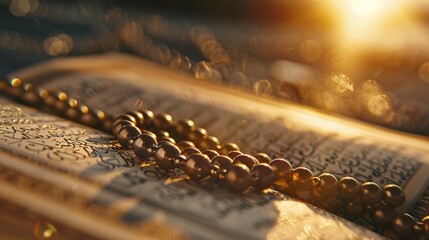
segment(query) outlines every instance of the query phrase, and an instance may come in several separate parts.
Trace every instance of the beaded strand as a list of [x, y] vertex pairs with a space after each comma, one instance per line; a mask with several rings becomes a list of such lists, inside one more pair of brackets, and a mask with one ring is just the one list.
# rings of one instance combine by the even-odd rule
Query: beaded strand
[[[175, 169], [181, 169], [191, 181], [213, 180], [235, 192], [242, 192], [251, 190], [260, 191], [271, 188], [283, 193], [305, 200], [310, 203], [335, 213], [344, 213], [353, 217], [369, 217], [375, 225], [384, 230], [391, 230], [401, 238], [409, 238], [417, 234], [421, 234], [429, 239], [429, 215], [418, 221], [407, 213], [395, 214], [395, 209], [401, 206], [405, 201], [405, 194], [400, 186], [389, 184], [383, 187], [373, 182], [359, 183], [356, 179], [346, 176], [339, 179], [329, 173], [323, 173], [316, 177], [307, 167], [293, 167], [289, 161], [283, 158], [272, 159], [265, 153], [250, 154], [242, 153], [238, 145], [234, 143], [226, 143], [222, 145], [216, 137], [208, 135], [205, 129], [195, 126], [193, 121], [186, 119], [175, 123], [170, 115], [165, 113], [155, 115], [152, 111], [148, 110], [126, 112], [114, 119], [100, 110], [90, 108], [61, 91], [52, 93], [44, 89], [35, 87], [16, 78], [11, 79], [1, 78], [0, 83], [0, 93], [4, 93], [15, 100], [37, 107], [53, 111], [59, 115], [75, 121], [113, 133], [122, 147], [132, 149], [137, 158], [143, 162], [155, 163], [161, 170], [168, 171]], [[301, 197], [307, 193], [308, 197]]]

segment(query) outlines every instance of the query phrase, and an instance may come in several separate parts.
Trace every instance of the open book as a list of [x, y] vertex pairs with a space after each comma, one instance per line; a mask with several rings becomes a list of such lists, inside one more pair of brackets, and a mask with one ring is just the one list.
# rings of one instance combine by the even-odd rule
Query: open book
[[[363, 218], [349, 220], [275, 191], [260, 193], [235, 194], [208, 183], [198, 184], [188, 180], [164, 176], [155, 166], [140, 166], [131, 151], [121, 149], [111, 135], [20, 104], [5, 98], [0, 98], [0, 198], [52, 222], [89, 236], [106, 239], [172, 238], [177, 239], [380, 239], [379, 231]], [[403, 187], [408, 198], [399, 211], [406, 211], [419, 218], [427, 214], [429, 207], [429, 143], [427, 138], [410, 135], [331, 115], [295, 104], [279, 103], [203, 82], [164, 69], [147, 61], [124, 55], [104, 55], [92, 57], [57, 60], [17, 72], [12, 75], [52, 90], [62, 90], [80, 101], [114, 115], [130, 110], [148, 108], [158, 112], [168, 112], [175, 119], [191, 119], [224, 142], [236, 142], [245, 153], [265, 152], [274, 157], [288, 158], [294, 166], [307, 166], [316, 174], [329, 171], [337, 176], [352, 176], [361, 182], [370, 180], [383, 185], [394, 183]]]

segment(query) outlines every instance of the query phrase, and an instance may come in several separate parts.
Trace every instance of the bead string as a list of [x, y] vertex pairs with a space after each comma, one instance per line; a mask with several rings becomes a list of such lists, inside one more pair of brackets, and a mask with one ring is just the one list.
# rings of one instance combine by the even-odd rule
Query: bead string
[[175, 123], [169, 114], [163, 113], [155, 115], [151, 110], [130, 111], [120, 115], [114, 119], [100, 110], [91, 108], [79, 102], [65, 93], [60, 91], [53, 93], [16, 78], [0, 78], [0, 93], [4, 93], [17, 101], [40, 108], [45, 108], [71, 120], [112, 133], [117, 139], [120, 145], [133, 151], [141, 162], [155, 164], [161, 169], [167, 172], [174, 169], [181, 169], [191, 181], [211, 180], [223, 185], [234, 192], [242, 192], [251, 190], [260, 191], [271, 188], [283, 193], [299, 198], [324, 209], [336, 213], [344, 213], [352, 217], [364, 217], [371, 219], [373, 223], [384, 231], [391, 230], [401, 238], [409, 238], [417, 234], [421, 234], [429, 239], [429, 214], [419, 221], [407, 213], [395, 213], [395, 209], [401, 206], [405, 201], [405, 194], [401, 188], [393, 183], [382, 187], [373, 182], [360, 183], [352, 177], [345, 176], [338, 180], [333, 174], [325, 173], [315, 176], [307, 167], [293, 167], [289, 161], [283, 158], [271, 159], [266, 153], [258, 153], [253, 155], [242, 153], [236, 143], [226, 143], [222, 145], [216, 137], [208, 135], [206, 130], [195, 125], [193, 121], [186, 119]]

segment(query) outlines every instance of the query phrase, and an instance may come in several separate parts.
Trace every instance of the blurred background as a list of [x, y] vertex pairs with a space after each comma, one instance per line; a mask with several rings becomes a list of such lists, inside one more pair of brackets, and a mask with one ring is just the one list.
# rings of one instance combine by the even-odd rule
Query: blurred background
[[160, 64], [172, 71], [180, 71], [197, 79], [240, 89], [262, 97], [275, 99], [279, 101], [292, 101], [383, 126], [420, 135], [429, 135], [429, 1], [421, 0], [408, 1], [402, 0], [282, 0], [199, 1], [195, 0], [174, 1], [104, 1], [0, 0], [0, 74], [6, 75], [10, 72], [47, 59], [112, 52], [123, 52], [135, 55]]

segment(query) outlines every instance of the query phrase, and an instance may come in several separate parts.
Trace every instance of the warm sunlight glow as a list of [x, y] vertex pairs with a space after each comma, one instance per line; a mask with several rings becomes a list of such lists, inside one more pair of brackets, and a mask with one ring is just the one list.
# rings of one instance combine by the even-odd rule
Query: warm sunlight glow
[[342, 20], [339, 20], [341, 27], [340, 32], [348, 42], [353, 43], [371, 41], [374, 34], [377, 35], [384, 29], [389, 22], [398, 17], [402, 18], [404, 15], [402, 7], [405, 2], [400, 0], [334, 0], [332, 1], [335, 11], [339, 12], [339, 16]]

